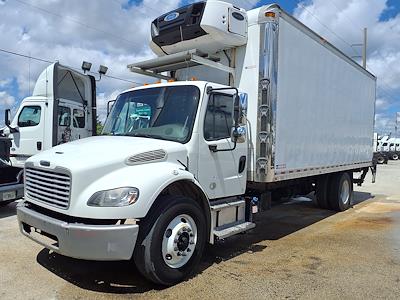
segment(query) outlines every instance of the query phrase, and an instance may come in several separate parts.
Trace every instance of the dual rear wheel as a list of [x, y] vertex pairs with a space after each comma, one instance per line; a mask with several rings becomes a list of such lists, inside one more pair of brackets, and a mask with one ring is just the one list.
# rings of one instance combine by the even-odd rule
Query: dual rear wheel
[[317, 180], [316, 187], [316, 199], [319, 207], [326, 209], [331, 209], [337, 211], [344, 211], [350, 208], [352, 202], [353, 196], [353, 185], [352, 174], [347, 172], [341, 172], [332, 174], [320, 176]]

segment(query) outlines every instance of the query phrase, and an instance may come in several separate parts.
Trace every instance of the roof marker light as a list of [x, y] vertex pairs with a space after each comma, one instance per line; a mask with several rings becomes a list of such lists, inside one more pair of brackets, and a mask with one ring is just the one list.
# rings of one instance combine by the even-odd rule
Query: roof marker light
[[275, 18], [275, 12], [265, 12], [265, 17]]

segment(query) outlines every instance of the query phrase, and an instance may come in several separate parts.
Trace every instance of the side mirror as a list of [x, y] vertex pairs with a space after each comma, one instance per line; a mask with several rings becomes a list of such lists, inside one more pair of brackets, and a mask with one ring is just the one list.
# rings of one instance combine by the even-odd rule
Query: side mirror
[[110, 100], [109, 102], [108, 100], [107, 107], [107, 118], [110, 113], [113, 106], [116, 101], [117, 100]]
[[5, 125], [8, 127], [10, 127], [11, 123], [11, 113], [10, 109], [6, 109], [5, 111], [5, 115], [4, 119], [5, 121]]
[[232, 142], [241, 143], [245, 142], [246, 140], [246, 128], [245, 124], [246, 122], [247, 100], [247, 94], [243, 93], [239, 94], [236, 94], [234, 100], [234, 110], [233, 115], [234, 121], [234, 125], [231, 132], [231, 138]]
[[232, 127], [231, 136], [231, 141], [235, 143], [244, 143], [246, 140], [246, 127], [240, 125], [236, 127]]
[[234, 98], [234, 110], [233, 114], [234, 124], [235, 128], [237, 128], [239, 124], [240, 120], [240, 116], [241, 112], [240, 107], [240, 98], [238, 94], [236, 94]]

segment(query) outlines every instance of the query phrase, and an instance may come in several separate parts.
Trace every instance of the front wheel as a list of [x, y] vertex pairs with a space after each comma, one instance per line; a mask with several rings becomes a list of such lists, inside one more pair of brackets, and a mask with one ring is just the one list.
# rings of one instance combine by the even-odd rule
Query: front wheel
[[398, 160], [399, 158], [398, 154], [397, 155], [396, 153], [392, 154], [392, 158], [391, 156], [392, 160]]
[[195, 270], [200, 261], [207, 237], [206, 230], [206, 221], [201, 207], [192, 199], [180, 196], [164, 196], [156, 202], [156, 207], [151, 210], [146, 218], [140, 222], [139, 228], [139, 233], [134, 254], [134, 261], [140, 272], [147, 278], [156, 283], [169, 286], [177, 283], [189, 277]]

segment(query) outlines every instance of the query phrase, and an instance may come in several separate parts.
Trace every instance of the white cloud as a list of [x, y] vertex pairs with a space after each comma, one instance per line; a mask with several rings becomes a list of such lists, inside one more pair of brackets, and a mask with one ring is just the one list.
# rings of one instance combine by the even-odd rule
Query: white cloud
[[380, 111], [387, 108], [388, 106], [388, 101], [383, 98], [380, 98], [376, 99], [376, 110]]
[[[148, 46], [150, 35], [150, 22], [156, 17], [179, 6], [180, 0], [163, 1], [159, 0], [144, 0], [137, 5], [129, 6], [127, 0], [121, 1], [106, 1], [54, 0], [42, 1], [25, 1], [32, 5], [27, 5], [14, 1], [1, 1], [2, 7], [0, 11], [0, 48], [52, 61], [58, 61], [65, 65], [80, 68], [83, 60], [93, 62], [93, 71], [97, 71], [98, 66], [102, 64], [109, 67], [109, 75], [123, 78], [134, 81], [144, 81], [143, 77], [129, 72], [126, 67], [129, 63], [148, 58], [153, 56]], [[18, 99], [28, 94], [33, 88], [36, 78], [48, 63], [16, 56], [0, 52], [0, 84], [6, 84], [14, 77], [19, 85]], [[110, 94], [114, 91], [129, 88], [133, 84], [104, 77], [98, 84], [98, 89], [100, 93]]]
[[375, 128], [380, 135], [383, 135], [394, 134], [396, 125], [395, 122], [395, 116], [388, 116], [385, 114], [377, 113], [375, 116]]
[[11, 78], [6, 78], [8, 79], [0, 79], [0, 88], [2, 88], [10, 84], [11, 82]]
[[0, 107], [10, 108], [14, 105], [15, 101], [15, 98], [4, 91], [0, 91]]

